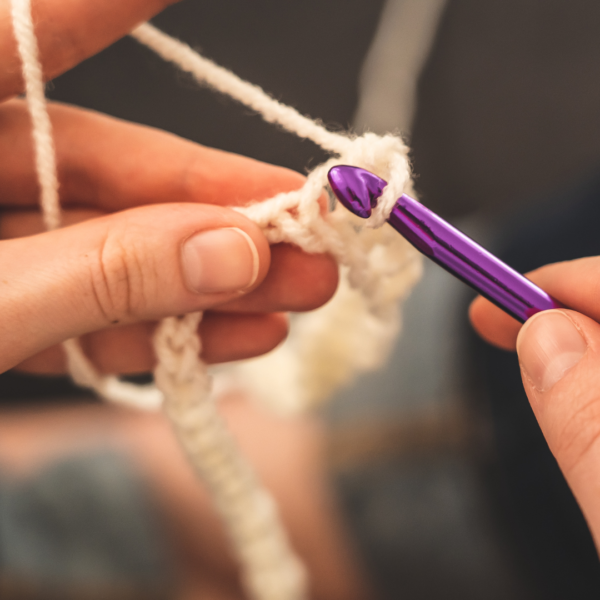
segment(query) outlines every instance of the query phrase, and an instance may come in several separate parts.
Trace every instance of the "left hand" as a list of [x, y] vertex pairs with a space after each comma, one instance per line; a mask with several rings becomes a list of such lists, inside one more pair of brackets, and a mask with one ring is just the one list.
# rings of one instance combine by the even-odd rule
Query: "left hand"
[[[8, 99], [22, 91], [21, 71], [11, 24], [9, 0], [0, 1], [0, 227], [0, 372], [15, 366], [38, 373], [62, 373], [65, 369], [63, 353], [55, 344], [73, 336], [81, 336], [85, 351], [101, 371], [117, 373], [148, 371], [155, 364], [150, 339], [155, 321], [165, 316], [200, 310], [207, 311], [200, 327], [203, 338], [202, 356], [208, 363], [235, 360], [266, 353], [283, 340], [288, 330], [284, 312], [310, 310], [327, 301], [336, 289], [337, 267], [331, 256], [309, 255], [284, 243], [271, 248], [256, 225], [229, 207], [242, 205], [301, 187], [304, 177], [289, 170], [195, 144], [169, 134], [52, 102], [49, 107], [56, 145], [60, 191], [66, 227], [54, 232], [42, 233], [31, 137], [31, 124], [23, 101]], [[33, 0], [33, 15], [46, 79], [52, 78], [105, 47], [170, 4], [174, 0]], [[240, 230], [254, 243], [256, 275], [253, 285], [231, 289], [191, 290], [180, 265], [184, 243], [196, 234], [231, 228]], [[250, 248], [230, 243], [227, 249], [195, 261], [196, 275], [223, 261], [238, 270]], [[228, 275], [233, 269], [213, 267], [213, 271]]]
[[[305, 178], [293, 171], [222, 151], [210, 149], [166, 133], [64, 105], [49, 105], [56, 141], [61, 197], [66, 228], [44, 234], [38, 206], [38, 194], [32, 156], [30, 124], [23, 100], [11, 100], [0, 105], [0, 175], [0, 310], [4, 316], [0, 329], [0, 370], [19, 364], [21, 369], [42, 373], [60, 373], [66, 370], [62, 350], [52, 344], [75, 335], [83, 335], [84, 350], [102, 371], [120, 373], [150, 371], [155, 362], [150, 342], [155, 320], [170, 314], [207, 310], [200, 328], [203, 338], [203, 358], [209, 362], [236, 360], [264, 353], [280, 343], [287, 333], [287, 322], [282, 312], [311, 310], [331, 298], [337, 283], [337, 266], [329, 255], [309, 255], [290, 245], [280, 244], [270, 248], [255, 224], [227, 207], [258, 201], [301, 186]], [[259, 252], [260, 266], [257, 283], [243, 294], [188, 294], [179, 281], [179, 246], [194, 232], [228, 226], [241, 228], [251, 235]], [[102, 272], [101, 285], [90, 283]], [[112, 243], [101, 242], [108, 236]]]

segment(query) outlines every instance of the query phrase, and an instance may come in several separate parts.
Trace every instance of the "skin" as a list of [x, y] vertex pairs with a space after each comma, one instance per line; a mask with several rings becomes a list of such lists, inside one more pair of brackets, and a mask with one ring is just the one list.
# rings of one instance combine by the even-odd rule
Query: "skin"
[[[546, 266], [526, 275], [533, 281], [570, 309], [550, 311], [536, 315], [522, 326], [483, 298], [476, 299], [471, 306], [470, 315], [474, 327], [484, 339], [504, 349], [518, 351], [524, 387], [541, 429], [585, 516], [596, 543], [596, 548], [600, 548], [600, 424], [600, 305], [599, 297], [600, 273], [600, 257], [590, 257]], [[556, 379], [549, 385], [540, 383], [539, 347], [549, 339], [557, 351], [581, 346], [580, 356]], [[565, 338], [564, 328], [571, 330], [574, 337]]]
[[[0, 181], [2, 212], [0, 226], [0, 308], [5, 316], [0, 327], [0, 370], [16, 367], [40, 373], [62, 373], [65, 369], [63, 354], [55, 345], [68, 337], [80, 336], [91, 357], [102, 371], [127, 373], [151, 370], [154, 363], [149, 341], [155, 321], [165, 316], [198, 310], [208, 311], [202, 325], [204, 359], [214, 363], [260, 355], [276, 346], [286, 336], [287, 324], [284, 312], [310, 310], [328, 301], [337, 286], [337, 267], [329, 256], [306, 254], [288, 245], [270, 247], [256, 225], [228, 207], [244, 205], [302, 186], [303, 177], [289, 170], [195, 144], [169, 134], [64, 105], [50, 105], [56, 144], [61, 198], [68, 227], [44, 234], [37, 207], [38, 197], [28, 116], [23, 100], [5, 100], [0, 106]], [[45, 73], [54, 76], [99, 50], [159, 10], [168, 3], [129, 0], [121, 3], [47, 0], [33, 4]], [[248, 290], [225, 293], [196, 294], [187, 289], [179, 266], [182, 241], [201, 231], [235, 226], [249, 235], [257, 249], [259, 261], [258, 281]], [[7, 98], [23, 90], [6, 1], [0, 3], [0, 98]], [[22, 333], [26, 322], [28, 335]]]
[[[114, 373], [146, 372], [155, 366], [150, 341], [157, 319], [198, 310], [206, 311], [200, 327], [203, 341], [202, 357], [209, 362], [221, 362], [255, 356], [271, 350], [287, 336], [286, 312], [311, 310], [327, 302], [337, 287], [338, 267], [330, 256], [306, 254], [292, 245], [270, 246], [256, 225], [232, 209], [301, 187], [305, 178], [290, 170], [201, 146], [169, 134], [69, 106], [52, 103], [49, 108], [55, 140], [64, 228], [45, 233], [39, 213], [30, 124], [24, 102], [14, 97], [24, 90], [7, 0], [0, 0], [0, 273], [0, 372], [13, 368], [35, 373], [65, 373], [64, 357], [59, 342], [80, 335], [87, 354], [102, 371]], [[0, 465], [17, 474], [42, 467], [55, 456], [78, 452], [94, 444], [117, 445], [137, 461], [160, 505], [176, 556], [181, 598], [231, 599], [242, 598], [236, 563], [205, 491], [189, 469], [163, 416], [139, 414], [104, 406], [3, 413], [0, 419]], [[366, 597], [362, 580], [336, 516], [323, 469], [322, 436], [314, 422], [304, 419], [286, 421], [265, 415], [241, 397], [221, 403], [229, 425], [278, 500], [293, 543], [306, 560], [311, 576], [311, 598], [357, 600]], [[33, 15], [46, 79], [51, 79], [107, 46], [173, 2], [162, 0], [33, 0]], [[184, 242], [200, 232], [234, 227], [250, 237], [258, 258], [258, 277], [250, 287], [231, 291], [193, 292], [183, 275], [181, 255]]]

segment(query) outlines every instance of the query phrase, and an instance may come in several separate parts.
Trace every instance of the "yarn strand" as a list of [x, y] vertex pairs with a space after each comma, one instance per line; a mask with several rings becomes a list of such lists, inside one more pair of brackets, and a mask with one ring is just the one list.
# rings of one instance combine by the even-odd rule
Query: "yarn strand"
[[[189, 45], [168, 36], [148, 23], [138, 26], [130, 35], [195, 77], [197, 81], [231, 97], [259, 113], [263, 119], [311, 141], [332, 154], [332, 158], [310, 172], [303, 187], [245, 207], [235, 208], [258, 224], [270, 243], [290, 242], [309, 252], [330, 252], [344, 266], [340, 291], [323, 311], [312, 314], [305, 330], [311, 333], [312, 344], [300, 337], [297, 344], [301, 358], [313, 357], [319, 368], [303, 376], [303, 381], [285, 381], [284, 391], [312, 387], [310, 394], [317, 397], [348, 380], [355, 371], [373, 369], [380, 363], [399, 325], [398, 304], [419, 277], [419, 263], [415, 250], [399, 237], [382, 227], [398, 196], [411, 185], [406, 145], [398, 137], [368, 133], [360, 137], [338, 134], [272, 98], [262, 90], [196, 53]], [[153, 342], [158, 361], [155, 373], [156, 387], [141, 389], [99, 373], [74, 338], [63, 343], [70, 371], [77, 384], [93, 389], [107, 400], [138, 407], [155, 408], [162, 405], [192, 465], [205, 482], [224, 521], [240, 563], [247, 592], [252, 600], [303, 600], [307, 598], [305, 570], [291, 548], [270, 494], [263, 488], [231, 436], [211, 394], [212, 379], [200, 357], [201, 343], [197, 330], [202, 314], [195, 313], [181, 317], [169, 317], [160, 323]], [[40, 203], [47, 229], [60, 228], [61, 218], [55, 149], [45, 96], [42, 70], [29, 0], [11, 0], [11, 13], [25, 84], [27, 105], [31, 117], [37, 179], [40, 190]], [[349, 164], [369, 169], [389, 181], [366, 227], [345, 210], [323, 215], [318, 201], [327, 185], [327, 170], [336, 164]], [[311, 399], [298, 394], [298, 405], [310, 405]], [[327, 373], [336, 375], [328, 381], [322, 374], [327, 363]], [[334, 347], [341, 332], [345, 342]], [[333, 355], [335, 364], [328, 363]]]
[[[31, 121], [36, 175], [40, 191], [40, 205], [46, 230], [58, 229], [61, 225], [61, 215], [56, 155], [51, 121], [49, 116], [45, 94], [42, 67], [40, 62], [38, 45], [33, 23], [30, 0], [11, 0], [11, 15], [18, 53], [21, 60], [26, 96], [26, 102]], [[68, 340], [62, 343], [70, 370], [78, 384], [91, 388], [97, 391], [110, 388], [115, 392], [114, 396], [121, 399], [120, 382], [113, 378], [114, 382], [105, 381], [84, 354], [77, 340]]]
[[283, 528], [280, 523], [275, 503], [268, 492], [262, 488], [252, 469], [244, 459], [218, 411], [214, 397], [210, 394], [211, 381], [205, 366], [198, 357], [200, 353], [200, 340], [196, 333], [202, 314], [194, 313], [181, 318], [173, 317], [163, 320], [155, 335], [155, 345], [159, 361], [155, 374], [157, 383], [165, 395], [164, 410], [169, 417], [179, 440], [195, 469], [209, 489], [214, 502], [228, 528], [235, 550], [244, 568], [243, 579], [252, 599], [259, 600], [304, 600], [306, 596], [306, 580], [304, 568], [291, 549]]
[[341, 154], [348, 146], [348, 140], [346, 136], [333, 133], [328, 131], [313, 120], [300, 114], [294, 109], [279, 102], [268, 95], [259, 87], [243, 80], [236, 75], [195, 52], [189, 45], [169, 36], [149, 23], [145, 23], [132, 30], [131, 36], [151, 49], [165, 60], [173, 63], [183, 70], [193, 75], [200, 83], [204, 83], [244, 104], [259, 113], [268, 122], [278, 124], [285, 129], [303, 138], [309, 139], [322, 148], [331, 152]]
[[[196, 331], [201, 315], [197, 313], [180, 319], [174, 318], [165, 319], [157, 330], [155, 345], [160, 363], [155, 377], [165, 392], [164, 405], [178, 438], [195, 468], [207, 484], [224, 519], [243, 568], [243, 579], [251, 600], [304, 600], [306, 596], [306, 579], [303, 567], [290, 547], [272, 498], [261, 486], [230, 435], [210, 395], [210, 379], [199, 357], [200, 341]], [[40, 188], [40, 203], [46, 228], [50, 230], [60, 228], [61, 222], [56, 157], [51, 124], [45, 96], [42, 70], [32, 17], [30, 0], [12, 0], [11, 15], [25, 82], [27, 106], [31, 116], [37, 178]], [[138, 390], [116, 378], [101, 375], [85, 355], [77, 339], [63, 341], [69, 369], [76, 383], [94, 390], [102, 397], [132, 406], [162, 403], [163, 395], [154, 390]]]
[[27, 105], [32, 123], [32, 135], [34, 139], [35, 164], [40, 190], [40, 201], [45, 225], [48, 230], [58, 229], [61, 224], [61, 215], [58, 190], [58, 182], [55, 151], [52, 132], [52, 127], [48, 112], [44, 89], [43, 75], [40, 60], [37, 40], [34, 30], [30, 0], [12, 0], [11, 13], [14, 33], [21, 62], [27, 100]]

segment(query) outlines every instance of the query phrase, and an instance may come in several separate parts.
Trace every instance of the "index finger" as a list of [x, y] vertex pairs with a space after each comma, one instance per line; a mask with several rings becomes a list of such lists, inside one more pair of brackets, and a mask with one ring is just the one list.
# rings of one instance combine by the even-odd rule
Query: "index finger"
[[[567, 307], [590, 317], [600, 323], [600, 257], [587, 257], [548, 265], [527, 274], [528, 278]], [[472, 304], [470, 310], [471, 322], [481, 337], [495, 345], [508, 350], [515, 350], [517, 336], [522, 325], [490, 302], [479, 296]]]
[[[103, 49], [128, 33], [138, 24], [147, 20], [177, 0], [32, 0], [32, 9], [34, 25], [45, 79], [49, 80]], [[18, 57], [11, 16], [11, 0], [0, 0], [0, 101], [23, 92], [20, 58]]]
[[[162, 131], [126, 122], [82, 109], [50, 103], [49, 110], [53, 125], [56, 148], [61, 201], [64, 207], [84, 207], [110, 212], [147, 204], [189, 202], [235, 206], [266, 199], [278, 193], [298, 189], [304, 184], [304, 178], [296, 172], [241, 156], [205, 147]], [[28, 115], [23, 100], [12, 100], [0, 105], [0, 175], [1, 205], [21, 208], [37, 206], [39, 193], [35, 173]]]

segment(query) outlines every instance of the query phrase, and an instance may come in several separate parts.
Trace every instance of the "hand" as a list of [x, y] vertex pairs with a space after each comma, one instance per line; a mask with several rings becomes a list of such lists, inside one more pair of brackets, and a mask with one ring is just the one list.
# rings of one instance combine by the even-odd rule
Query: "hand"
[[[337, 282], [337, 267], [329, 256], [306, 255], [295, 247], [281, 245], [271, 248], [255, 224], [229, 208], [300, 187], [304, 179], [294, 172], [220, 151], [208, 149], [168, 134], [63, 105], [50, 105], [57, 152], [61, 199], [68, 227], [44, 234], [39, 214], [29, 118], [22, 100], [6, 100], [0, 107], [0, 314], [0, 371], [19, 365], [24, 370], [49, 373], [64, 372], [64, 357], [56, 344], [70, 337], [84, 335], [83, 346], [101, 371], [126, 373], [151, 370], [154, 360], [149, 340], [156, 320], [165, 316], [199, 310], [208, 311], [201, 325], [204, 360], [218, 362], [253, 356], [270, 350], [286, 336], [287, 322], [281, 311], [313, 309], [331, 297]], [[127, 0], [120, 2], [76, 0], [49, 0], [33, 4], [36, 27], [46, 76], [53, 77], [107, 45], [170, 3], [165, 1]], [[0, 101], [21, 91], [20, 70], [10, 23], [8, 1], [0, 0]]]
[[598, 292], [600, 257], [592, 257], [548, 266], [528, 274], [529, 278], [562, 303], [575, 310], [555, 310], [538, 313], [522, 326], [483, 298], [479, 298], [472, 304], [470, 314], [474, 326], [485, 339], [505, 349], [517, 349], [525, 390], [542, 431], [586, 518], [597, 546], [600, 550], [600, 419], [600, 306]]

